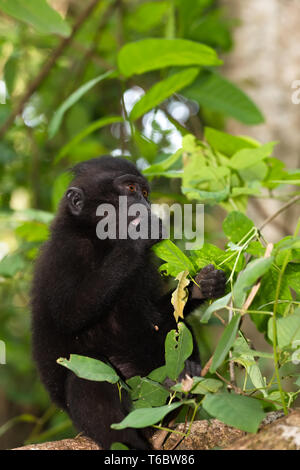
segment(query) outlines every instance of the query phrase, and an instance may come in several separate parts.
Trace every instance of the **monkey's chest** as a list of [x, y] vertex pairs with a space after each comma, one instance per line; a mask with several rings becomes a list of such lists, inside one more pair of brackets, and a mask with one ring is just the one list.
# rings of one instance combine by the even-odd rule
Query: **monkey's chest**
[[134, 312], [120, 312], [119, 309], [116, 311], [112, 310], [97, 324], [87, 330], [83, 334], [85, 338], [85, 344], [88, 346], [98, 347], [106, 349], [111, 347], [123, 349], [130, 345], [138, 344], [142, 339], [147, 342], [150, 341], [159, 336], [160, 328], [159, 326], [160, 320], [158, 315], [152, 314], [148, 311], [149, 315], [143, 315], [143, 312], [139, 315]]
[[101, 358], [105, 357], [127, 377], [134, 375], [146, 373], [159, 366], [161, 360], [164, 356], [164, 338], [159, 325], [159, 318], [155, 311], [152, 312], [149, 305], [144, 306], [145, 311], [141, 311], [134, 310], [135, 306], [133, 304], [132, 311], [116, 309], [106, 314], [103, 320], [83, 333], [82, 344], [85, 355]]

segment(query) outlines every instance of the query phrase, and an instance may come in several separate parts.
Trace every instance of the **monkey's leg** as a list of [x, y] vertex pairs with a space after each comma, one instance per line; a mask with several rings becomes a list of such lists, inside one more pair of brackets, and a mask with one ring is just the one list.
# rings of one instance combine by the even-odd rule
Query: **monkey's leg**
[[81, 379], [70, 372], [66, 385], [66, 394], [67, 410], [76, 428], [87, 436], [91, 438], [105, 449], [110, 449], [112, 442], [121, 442], [134, 449], [150, 449], [151, 447], [139, 430], [128, 428], [120, 431], [111, 429], [110, 425], [114, 423], [118, 423], [123, 420], [130, 410], [130, 401], [126, 392], [122, 389], [121, 402], [119, 395], [117, 385], [104, 382], [98, 382]]

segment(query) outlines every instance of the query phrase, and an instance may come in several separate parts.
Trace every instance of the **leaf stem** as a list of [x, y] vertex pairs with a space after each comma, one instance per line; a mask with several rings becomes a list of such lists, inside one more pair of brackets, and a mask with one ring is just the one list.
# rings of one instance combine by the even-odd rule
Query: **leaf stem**
[[[278, 386], [281, 398], [284, 413], [287, 414], [288, 412], [286, 404], [283, 390], [280, 378], [279, 369], [279, 361], [277, 349], [277, 324], [276, 320], [278, 303], [280, 292], [282, 280], [285, 270], [289, 261], [290, 251], [288, 249], [282, 265], [281, 269], [279, 273], [275, 294], [275, 299], [273, 311], [273, 316], [272, 320], [273, 326], [273, 349], [275, 372]], [[300, 227], [300, 219], [299, 219], [294, 233], [294, 237], [296, 237], [299, 231]]]
[[226, 310], [231, 310], [235, 311], [240, 312], [242, 316], [249, 313], [250, 314], [263, 314], [272, 316], [274, 312], [270, 311], [250, 310], [245, 310], [245, 308], [241, 308], [225, 306], [222, 308], [228, 309]]
[[182, 437], [186, 437], [186, 434], [179, 431], [174, 430], [170, 428], [161, 426], [159, 425], [152, 425], [152, 427], [153, 427], [160, 430], [166, 431], [172, 433], [181, 435]]

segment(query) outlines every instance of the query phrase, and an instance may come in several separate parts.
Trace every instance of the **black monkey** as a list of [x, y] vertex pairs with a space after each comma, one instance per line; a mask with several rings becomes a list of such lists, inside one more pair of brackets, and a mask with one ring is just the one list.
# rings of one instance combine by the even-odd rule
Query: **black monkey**
[[[76, 427], [105, 448], [109, 448], [112, 442], [119, 441], [137, 449], [149, 448], [148, 444], [140, 430], [128, 429], [121, 431], [111, 430], [110, 425], [121, 421], [130, 410], [130, 402], [125, 393], [120, 401], [117, 387], [106, 382], [97, 382], [80, 379], [71, 372], [56, 363], [58, 357], [68, 357], [72, 353], [87, 356], [109, 362], [125, 380], [136, 375], [145, 376], [154, 369], [164, 364], [164, 343], [167, 332], [176, 327], [171, 302], [171, 293], [163, 295], [161, 278], [151, 260], [151, 246], [159, 240], [106, 239], [100, 241], [96, 234], [96, 225], [100, 218], [96, 216], [96, 210], [100, 203], [109, 203], [118, 208], [119, 195], [128, 195], [128, 206], [138, 201], [150, 209], [148, 198], [149, 188], [146, 180], [132, 163], [124, 159], [106, 156], [81, 163], [73, 168], [74, 178], [60, 204], [59, 210], [51, 228], [51, 237], [44, 245], [36, 265], [32, 293], [32, 307], [33, 353], [41, 378], [53, 401], [60, 407], [68, 412]], [[185, 308], [186, 315], [203, 299], [221, 296], [224, 292], [225, 274], [210, 265], [201, 270], [196, 279], [201, 291], [195, 284], [191, 289], [191, 294]], [[196, 346], [192, 355], [186, 363], [184, 372], [199, 376], [201, 368]]]

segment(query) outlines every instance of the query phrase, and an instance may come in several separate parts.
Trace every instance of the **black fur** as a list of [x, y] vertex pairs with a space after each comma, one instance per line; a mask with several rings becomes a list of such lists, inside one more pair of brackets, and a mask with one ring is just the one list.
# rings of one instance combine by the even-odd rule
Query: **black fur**
[[[150, 241], [146, 240], [99, 240], [96, 235], [96, 207], [103, 202], [116, 203], [119, 195], [118, 186], [114, 186], [116, 180], [124, 175], [131, 175], [147, 188], [147, 182], [132, 163], [122, 158], [102, 157], [79, 164], [73, 169], [75, 177], [62, 201], [57, 215], [51, 228], [51, 237], [44, 245], [36, 265], [32, 294], [33, 327], [33, 353], [41, 378], [53, 401], [60, 407], [68, 412], [76, 427], [105, 448], [109, 448], [112, 442], [119, 441], [138, 449], [147, 448], [148, 444], [139, 430], [129, 429], [117, 431], [111, 429], [109, 424], [121, 421], [130, 409], [129, 399], [123, 391], [120, 403], [117, 387], [108, 383], [83, 380], [55, 362], [60, 357], [68, 357], [72, 353], [109, 361], [124, 379], [137, 375], [145, 376], [154, 369], [164, 364], [164, 343], [167, 332], [176, 327], [170, 300], [171, 293], [164, 295], [161, 278], [151, 261]], [[211, 266], [205, 268], [196, 279], [203, 291], [193, 287], [191, 295], [184, 312], [189, 313], [207, 294], [212, 297], [223, 294], [225, 281], [222, 271], [217, 271]], [[195, 348], [186, 369], [199, 375], [200, 365], [197, 348]], [[132, 198], [143, 199], [138, 191]]]

